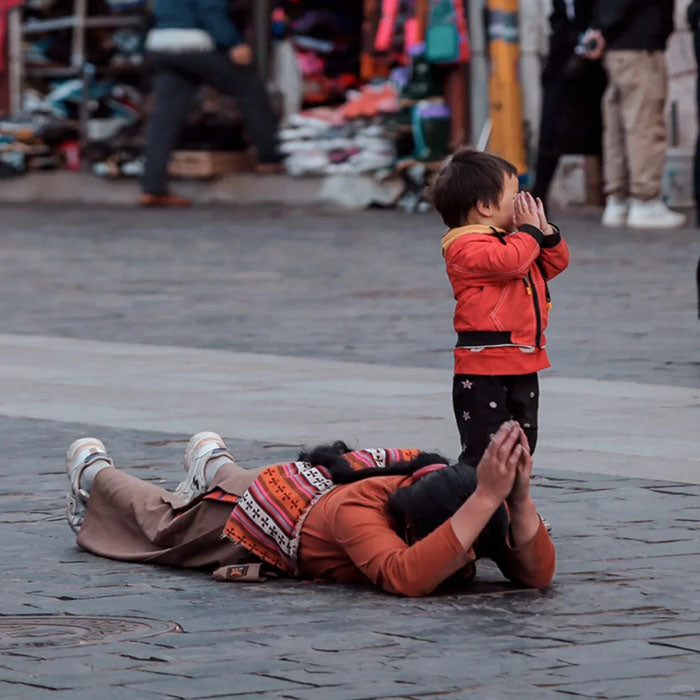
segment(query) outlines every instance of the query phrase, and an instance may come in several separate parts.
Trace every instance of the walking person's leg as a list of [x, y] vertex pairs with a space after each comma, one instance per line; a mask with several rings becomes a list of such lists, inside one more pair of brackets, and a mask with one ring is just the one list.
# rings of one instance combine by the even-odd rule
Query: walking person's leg
[[612, 51], [605, 56], [605, 67], [608, 77], [608, 85], [603, 96], [602, 104], [603, 124], [603, 162], [604, 190], [606, 197], [606, 206], [602, 220], [603, 226], [614, 227], [623, 226], [626, 222], [628, 210], [629, 186], [629, 177], [627, 156], [625, 147], [626, 141], [621, 111], [621, 92], [619, 82], [619, 75], [625, 59], [620, 57], [619, 52]]
[[548, 206], [547, 199], [551, 183], [555, 174], [561, 153], [560, 141], [558, 133], [558, 110], [563, 92], [563, 80], [559, 78], [554, 78], [544, 86], [544, 91], [540, 124], [537, 156], [535, 172], [535, 180], [532, 190], [532, 196], [541, 198], [547, 210]]
[[275, 163], [280, 161], [277, 145], [277, 124], [266, 90], [254, 66], [235, 65], [226, 52], [206, 52], [206, 53], [187, 55], [186, 60], [178, 59], [184, 72], [197, 80], [210, 85], [224, 93], [235, 97], [241, 112], [246, 130], [258, 153], [258, 160], [262, 163]]
[[187, 200], [170, 195], [168, 191], [168, 165], [171, 153], [177, 144], [185, 121], [192, 97], [197, 86], [192, 77], [182, 73], [172, 66], [172, 59], [168, 56], [155, 55], [153, 59], [156, 71], [153, 81], [153, 112], [147, 129], [142, 204], [149, 205], [188, 205]]
[[[696, 142], [694, 161], [694, 197], [696, 204], [696, 225], [700, 226], [700, 134], [699, 132]], [[694, 48], [696, 60], [696, 64], [700, 67], [700, 28], [696, 28], [693, 33]], [[700, 71], [698, 69], [696, 85], [696, 100], [698, 119], [700, 123]], [[699, 287], [699, 295], [700, 293], [700, 285]]]
[[634, 51], [620, 78], [622, 102], [621, 111], [625, 133], [630, 175], [630, 189], [631, 199], [627, 225], [636, 228], [666, 229], [681, 226], [685, 223], [685, 215], [670, 210], [661, 199], [661, 186], [668, 143], [668, 133], [664, 111], [667, 95], [667, 72], [664, 51]]

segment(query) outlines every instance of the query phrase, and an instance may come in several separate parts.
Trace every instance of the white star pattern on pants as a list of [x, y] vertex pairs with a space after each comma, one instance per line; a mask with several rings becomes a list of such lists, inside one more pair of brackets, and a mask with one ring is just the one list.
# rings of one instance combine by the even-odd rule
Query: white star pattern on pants
[[461, 384], [462, 382], [463, 389], [467, 389], [471, 390], [471, 389], [473, 385], [471, 381], [469, 380], [462, 380]]
[[466, 411], [464, 411], [463, 414], [463, 418], [465, 421], [469, 421], [470, 419], [470, 413]]

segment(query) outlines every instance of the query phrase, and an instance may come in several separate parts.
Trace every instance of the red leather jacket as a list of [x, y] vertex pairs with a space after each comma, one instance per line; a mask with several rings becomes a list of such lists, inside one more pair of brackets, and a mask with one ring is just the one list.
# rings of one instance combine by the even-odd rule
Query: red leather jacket
[[455, 350], [455, 374], [498, 375], [534, 373], [549, 366], [545, 348], [546, 340], [544, 333], [551, 304], [547, 282], [565, 269], [569, 261], [569, 250], [557, 228], [555, 235], [545, 236], [537, 227], [525, 225], [517, 232], [511, 233], [481, 225], [471, 225], [450, 230], [443, 238], [442, 250], [456, 302], [454, 325], [458, 338]]

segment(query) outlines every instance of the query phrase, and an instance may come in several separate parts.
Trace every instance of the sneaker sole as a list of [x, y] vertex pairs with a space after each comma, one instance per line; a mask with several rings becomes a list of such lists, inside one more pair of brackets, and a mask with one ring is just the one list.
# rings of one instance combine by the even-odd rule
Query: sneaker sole
[[681, 228], [686, 225], [687, 221], [685, 220], [679, 223], [653, 224], [653, 225], [646, 222], [635, 223], [627, 221], [627, 228], [653, 230], [669, 230]]

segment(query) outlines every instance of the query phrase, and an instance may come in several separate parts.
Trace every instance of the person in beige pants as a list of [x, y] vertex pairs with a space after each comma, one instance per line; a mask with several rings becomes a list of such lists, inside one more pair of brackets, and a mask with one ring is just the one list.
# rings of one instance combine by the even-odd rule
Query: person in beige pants
[[589, 47], [587, 56], [594, 59], [602, 56], [608, 77], [608, 86], [603, 97], [603, 147], [606, 205], [602, 220], [603, 225], [613, 227], [626, 225], [633, 228], [667, 229], [682, 226], [685, 222], [685, 216], [669, 209], [661, 198], [661, 184], [668, 142], [664, 112], [667, 95], [667, 76], [665, 49], [668, 38], [673, 29], [673, 0], [598, 0], [594, 22], [595, 30], [591, 30], [583, 40]]

